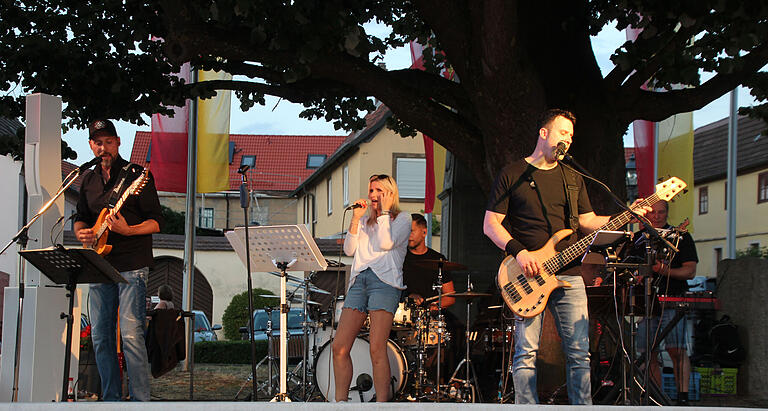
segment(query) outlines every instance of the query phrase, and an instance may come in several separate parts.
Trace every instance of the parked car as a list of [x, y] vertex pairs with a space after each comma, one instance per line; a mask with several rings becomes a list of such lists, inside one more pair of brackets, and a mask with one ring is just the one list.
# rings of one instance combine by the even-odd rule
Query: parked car
[[194, 323], [194, 342], [209, 341], [217, 341], [217, 336], [215, 332], [216, 330], [220, 330], [223, 326], [217, 324], [212, 327], [207, 317], [204, 312], [197, 310], [191, 311], [195, 314]]
[[[303, 333], [302, 323], [304, 319], [304, 311], [300, 308], [291, 308], [287, 314], [287, 330], [289, 336], [300, 335]], [[267, 339], [267, 326], [268, 314], [263, 310], [255, 310], [253, 314], [254, 316], [254, 339], [257, 341]], [[276, 337], [280, 335], [280, 314], [278, 310], [271, 311], [272, 323], [272, 336]], [[242, 339], [248, 340], [248, 325], [239, 329]]]

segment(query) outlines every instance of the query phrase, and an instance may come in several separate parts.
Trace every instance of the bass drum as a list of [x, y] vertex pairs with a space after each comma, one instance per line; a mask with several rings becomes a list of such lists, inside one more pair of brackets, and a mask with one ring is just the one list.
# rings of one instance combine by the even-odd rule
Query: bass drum
[[[370, 345], [366, 337], [356, 337], [350, 352], [353, 368], [351, 383], [353, 387], [361, 376], [367, 375], [371, 382], [371, 388], [364, 392], [350, 391], [349, 398], [351, 402], [370, 402], [374, 397], [376, 389], [372, 386], [373, 376], [373, 369], [370, 357]], [[315, 360], [314, 367], [315, 384], [323, 397], [329, 401], [335, 399], [335, 382], [330, 341], [327, 341], [321, 348]], [[408, 367], [404, 353], [394, 341], [388, 339], [387, 350], [394, 390], [392, 399], [398, 395], [406, 384], [408, 375]]]

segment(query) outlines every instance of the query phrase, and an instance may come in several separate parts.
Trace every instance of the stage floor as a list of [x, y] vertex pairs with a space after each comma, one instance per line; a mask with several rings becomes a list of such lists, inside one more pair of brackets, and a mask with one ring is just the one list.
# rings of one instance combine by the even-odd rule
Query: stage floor
[[[106, 407], [110, 410], [123, 410], [127, 411], [157, 409], [162, 406], [163, 411], [179, 410], [190, 411], [239, 410], [253, 410], [256, 405], [259, 409], [276, 410], [303, 410], [312, 411], [355, 410], [360, 408], [360, 403], [276, 403], [260, 402], [256, 404], [245, 402], [158, 402], [142, 403], [126, 402], [105, 404], [100, 402], [79, 402], [77, 403], [8, 403], [0, 404], [0, 411], [13, 410], [59, 410], [76, 408], [83, 410], [102, 410]], [[401, 410], [448, 411], [469, 410], [476, 411], [509, 410], [511, 406], [516, 410], [565, 410], [586, 409], [582, 406], [560, 405], [526, 405], [490, 404], [422, 403], [366, 403], [365, 410]], [[589, 409], [613, 410], [646, 410], [658, 409], [658, 407], [644, 407], [604, 406], [590, 406]], [[718, 407], [702, 407], [696, 406], [695, 409], [716, 411], [754, 409], [756, 408]], [[687, 411], [695, 407], [666, 407], [670, 410]]]

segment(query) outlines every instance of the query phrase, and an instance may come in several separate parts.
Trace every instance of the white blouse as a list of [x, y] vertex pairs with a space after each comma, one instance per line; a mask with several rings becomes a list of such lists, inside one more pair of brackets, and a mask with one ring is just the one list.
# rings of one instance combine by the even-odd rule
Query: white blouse
[[401, 211], [393, 221], [388, 214], [377, 217], [377, 224], [370, 225], [366, 224], [368, 217], [364, 217], [360, 220], [357, 234], [347, 233], [343, 247], [346, 256], [354, 256], [348, 288], [353, 284], [356, 276], [367, 268], [371, 268], [376, 274], [380, 280], [398, 289], [405, 289], [403, 282], [402, 267], [407, 251], [408, 240], [411, 230], [411, 218], [410, 213]]

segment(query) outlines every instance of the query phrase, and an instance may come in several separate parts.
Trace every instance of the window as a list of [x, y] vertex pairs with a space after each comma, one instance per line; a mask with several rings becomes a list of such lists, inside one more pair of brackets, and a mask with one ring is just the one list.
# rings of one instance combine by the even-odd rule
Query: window
[[230, 141], [229, 144], [228, 156], [229, 160], [229, 164], [232, 164], [235, 152], [235, 142]]
[[706, 186], [699, 188], [699, 214], [704, 214], [708, 213], [709, 198], [708, 197], [708, 188], [709, 187]]
[[422, 157], [395, 157], [395, 176], [401, 199], [423, 199], [425, 194], [426, 166], [426, 159]]
[[725, 188], [724, 193], [724, 210], [727, 210], [728, 204], [728, 187], [727, 180], [724, 185]]
[[315, 169], [320, 167], [323, 163], [327, 157], [327, 155], [323, 154], [308, 154], [307, 159], [306, 168], [309, 169]]
[[150, 141], [147, 152], [146, 161], [148, 163], [150, 163], [151, 159], [151, 154], [152, 142], [150, 139]]
[[721, 261], [723, 257], [723, 248], [721, 247], [715, 247], [713, 251], [714, 251], [713, 260], [713, 274], [717, 274], [717, 268], [719, 261]]
[[332, 179], [330, 176], [327, 180], [327, 211], [328, 215], [332, 214], [332, 197], [333, 199], [332, 190]]
[[343, 168], [343, 206], [346, 207], [350, 204], [349, 193], [349, 169], [347, 164]]
[[214, 228], [214, 208], [199, 208], [198, 211], [199, 217], [198, 226], [202, 228]]
[[758, 203], [768, 202], [768, 172], [758, 174]]
[[255, 165], [256, 155], [243, 155], [241, 161], [241, 166], [248, 166], [254, 169]]

